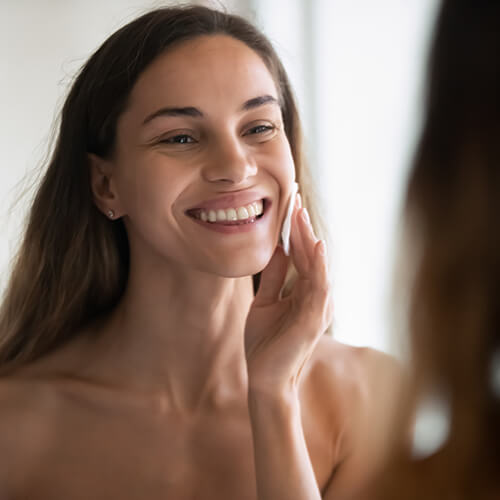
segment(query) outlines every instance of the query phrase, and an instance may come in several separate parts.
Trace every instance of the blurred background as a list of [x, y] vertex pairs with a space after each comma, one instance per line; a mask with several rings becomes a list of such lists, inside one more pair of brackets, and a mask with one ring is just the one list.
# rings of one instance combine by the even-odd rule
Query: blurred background
[[[407, 172], [420, 126], [423, 93], [422, 80], [430, 36], [438, 4], [437, 0], [256, 0], [205, 1], [187, 2], [221, 7], [244, 16], [259, 26], [273, 42], [289, 73], [302, 115], [309, 159], [329, 227], [335, 307], [334, 333], [337, 339], [353, 345], [366, 345], [397, 354], [398, 348], [391, 335], [391, 289], [400, 209]], [[36, 177], [50, 144], [52, 126], [74, 74], [109, 34], [150, 8], [179, 2], [135, 0], [0, 0], [0, 159], [0, 292], [5, 287], [11, 259], [16, 249], [30, 197], [25, 196], [15, 203]]]

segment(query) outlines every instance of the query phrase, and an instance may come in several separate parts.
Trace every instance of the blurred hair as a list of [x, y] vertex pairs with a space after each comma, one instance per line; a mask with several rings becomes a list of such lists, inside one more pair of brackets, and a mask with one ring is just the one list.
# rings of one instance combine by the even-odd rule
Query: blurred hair
[[[500, 491], [500, 398], [492, 389], [492, 372], [493, 355], [500, 349], [500, 115], [500, 2], [485, 1], [445, 0], [441, 6], [429, 60], [425, 122], [411, 171], [406, 199], [405, 220], [408, 240], [415, 244], [416, 259], [408, 263], [412, 267], [408, 316], [412, 369], [409, 396], [403, 411], [399, 440], [392, 460], [382, 481], [380, 499], [469, 499], [498, 498]], [[443, 388], [450, 397], [450, 434], [443, 446], [433, 454], [420, 460], [410, 458], [408, 436], [420, 399], [437, 387]]]
[[[160, 54], [180, 43], [204, 35], [225, 34], [243, 42], [261, 57], [275, 81], [279, 94], [285, 129], [291, 147], [304, 204], [311, 212], [313, 223], [317, 226], [318, 216], [309, 175], [304, 161], [300, 121], [288, 77], [276, 53], [267, 38], [243, 18], [200, 6], [161, 8], [145, 14], [120, 29], [108, 38], [86, 63], [77, 76], [62, 109], [59, 133], [52, 156], [36, 193], [31, 207], [27, 225], [0, 310], [0, 366], [11, 368], [38, 358], [72, 338], [91, 321], [109, 312], [122, 297], [128, 278], [129, 254], [127, 235], [122, 220], [110, 221], [94, 205], [89, 176], [88, 152], [107, 158], [112, 155], [115, 143], [117, 120], [126, 108], [129, 95], [139, 76]], [[294, 278], [291, 271], [287, 279], [288, 287]], [[258, 274], [254, 279], [254, 286], [258, 287]]]

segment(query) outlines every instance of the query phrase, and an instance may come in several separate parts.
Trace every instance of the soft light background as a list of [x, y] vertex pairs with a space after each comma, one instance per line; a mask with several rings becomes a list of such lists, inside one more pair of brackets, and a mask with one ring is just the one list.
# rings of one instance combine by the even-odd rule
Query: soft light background
[[[390, 290], [395, 248], [395, 233], [406, 174], [420, 123], [422, 73], [438, 0], [225, 0], [217, 3], [256, 22], [274, 42], [289, 72], [299, 100], [312, 168], [319, 187], [331, 233], [332, 272], [336, 310], [334, 329], [337, 339], [355, 345], [367, 345], [394, 352], [396, 348], [390, 341]], [[133, 0], [0, 0], [0, 159], [0, 289], [4, 288], [9, 270], [9, 262], [16, 248], [29, 197], [12, 206], [46, 153], [52, 124], [74, 73], [109, 34], [150, 7], [174, 3]], [[210, 0], [192, 3], [213, 4]]]

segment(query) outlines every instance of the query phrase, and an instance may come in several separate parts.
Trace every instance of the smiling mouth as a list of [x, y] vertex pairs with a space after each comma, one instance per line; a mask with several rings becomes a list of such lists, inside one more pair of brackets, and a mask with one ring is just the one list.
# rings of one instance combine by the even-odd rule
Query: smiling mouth
[[186, 212], [188, 216], [209, 224], [228, 225], [240, 225], [249, 224], [254, 222], [262, 217], [267, 207], [268, 203], [265, 198], [244, 206], [213, 209], [193, 209]]

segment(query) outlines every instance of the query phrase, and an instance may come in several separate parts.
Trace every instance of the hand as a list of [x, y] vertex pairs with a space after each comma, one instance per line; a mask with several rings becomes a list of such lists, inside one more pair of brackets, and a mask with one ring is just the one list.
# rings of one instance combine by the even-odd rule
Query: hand
[[[249, 388], [267, 392], [281, 392], [297, 388], [302, 370], [309, 359], [319, 339], [332, 321], [333, 311], [330, 287], [328, 278], [326, 250], [324, 242], [318, 240], [314, 234], [306, 209], [302, 207], [298, 195], [292, 218], [291, 241], [291, 256], [286, 257], [281, 247], [277, 247], [271, 260], [262, 273], [260, 287], [248, 315], [245, 330], [245, 346], [249, 383]], [[290, 258], [299, 275], [289, 296], [282, 298], [281, 293]]]

